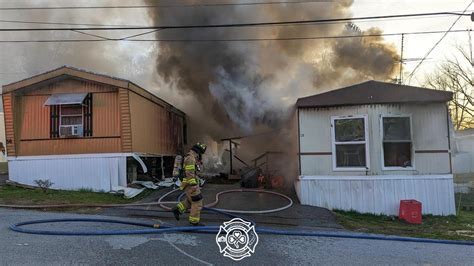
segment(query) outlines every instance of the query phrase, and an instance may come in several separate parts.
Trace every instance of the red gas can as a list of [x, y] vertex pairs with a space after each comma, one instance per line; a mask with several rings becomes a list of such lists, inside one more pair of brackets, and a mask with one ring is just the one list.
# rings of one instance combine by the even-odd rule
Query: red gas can
[[399, 219], [404, 220], [409, 223], [416, 224], [421, 224], [422, 222], [422, 203], [416, 200], [412, 199], [408, 200], [401, 200], [400, 202], [399, 215]]

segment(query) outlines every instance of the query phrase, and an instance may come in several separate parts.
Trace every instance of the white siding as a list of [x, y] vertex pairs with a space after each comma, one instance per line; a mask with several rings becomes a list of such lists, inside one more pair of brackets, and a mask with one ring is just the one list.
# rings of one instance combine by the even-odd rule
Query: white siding
[[[449, 151], [448, 140], [447, 111], [444, 103], [412, 105], [405, 104], [391, 105], [370, 105], [339, 107], [319, 109], [309, 108], [300, 109], [299, 114], [300, 136], [299, 135], [301, 158], [301, 175], [407, 175], [430, 174], [450, 174], [450, 154], [445, 152], [431, 153], [414, 153], [414, 170], [395, 171], [391, 170], [382, 170], [382, 154], [380, 120], [381, 115], [411, 115], [414, 146], [415, 151]], [[344, 116], [347, 115], [368, 115], [368, 135], [370, 158], [370, 171], [344, 171], [332, 172], [332, 158], [331, 154], [321, 155], [315, 155], [309, 153], [332, 153], [331, 140], [331, 116]]]
[[459, 174], [463, 174], [474, 173], [474, 134], [471, 135], [459, 136], [454, 137], [457, 152], [453, 158], [453, 167], [454, 173]]
[[9, 179], [15, 182], [28, 185], [36, 186], [34, 180], [40, 179], [44, 180], [48, 179], [55, 184], [51, 187], [55, 189], [74, 190], [78, 190], [84, 188], [99, 191], [109, 192], [115, 186], [126, 186], [126, 156], [119, 154], [114, 155], [86, 154], [81, 155], [45, 156], [26, 156], [9, 158]]
[[400, 200], [407, 199], [416, 199], [422, 203], [422, 210], [423, 214], [443, 215], [455, 215], [455, 208], [453, 184], [453, 179], [452, 175], [429, 175], [407, 176], [388, 176], [347, 176], [334, 178], [334, 176], [301, 176], [299, 180], [295, 183], [297, 193], [300, 200], [301, 204], [316, 206], [332, 209], [348, 210], [354, 210], [363, 213], [369, 213], [391, 215], [398, 215]]

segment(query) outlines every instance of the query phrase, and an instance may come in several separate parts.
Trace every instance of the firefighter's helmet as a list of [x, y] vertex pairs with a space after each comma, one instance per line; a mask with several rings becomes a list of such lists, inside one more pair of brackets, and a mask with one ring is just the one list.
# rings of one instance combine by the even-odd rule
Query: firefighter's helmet
[[205, 144], [199, 143], [199, 142], [195, 144], [192, 148], [192, 150], [199, 154], [204, 154], [207, 148], [207, 145]]

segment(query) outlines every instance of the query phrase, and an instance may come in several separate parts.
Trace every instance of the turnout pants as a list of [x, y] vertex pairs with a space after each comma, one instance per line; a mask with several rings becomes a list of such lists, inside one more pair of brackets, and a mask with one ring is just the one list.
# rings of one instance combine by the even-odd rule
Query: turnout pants
[[202, 197], [199, 185], [187, 185], [184, 189], [186, 194], [186, 198], [177, 205], [177, 207], [180, 213], [184, 213], [186, 210], [190, 209], [189, 222], [193, 224], [196, 224], [200, 222], [200, 214], [203, 204]]

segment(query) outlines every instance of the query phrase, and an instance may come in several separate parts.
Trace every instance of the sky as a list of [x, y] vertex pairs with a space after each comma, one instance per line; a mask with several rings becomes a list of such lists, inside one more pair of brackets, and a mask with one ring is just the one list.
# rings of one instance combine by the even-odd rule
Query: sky
[[[173, 98], [172, 91], [163, 88], [161, 81], [154, 78], [155, 69], [153, 66], [157, 51], [157, 43], [122, 43], [104, 43], [95, 58], [103, 57], [101, 61], [87, 60], [77, 62], [73, 65], [81, 68], [92, 69], [99, 72], [135, 81], [146, 87], [149, 84], [154, 84], [153, 89], [166, 99]], [[70, 64], [67, 56], [61, 57], [57, 51], [71, 52], [67, 50], [70, 44], [58, 44], [53, 46], [41, 44], [0, 44], [0, 84], [6, 84], [66, 64]], [[411, 13], [439, 12], [444, 11], [462, 11], [471, 1], [461, 0], [452, 0], [448, 1], [432, 0], [375, 1], [355, 0], [351, 8], [354, 17]], [[384, 21], [356, 22], [357, 26], [363, 30], [376, 26], [386, 33], [443, 30], [448, 29], [456, 17], [452, 16], [444, 17], [438, 17], [427, 18], [388, 20]], [[414, 85], [421, 85], [425, 75], [433, 70], [442, 60], [455, 54], [455, 45], [460, 44], [465, 46], [469, 45], [467, 33], [450, 33], [433, 52], [421, 66], [409, 84]], [[91, 16], [90, 10], [77, 10], [83, 22], [96, 23], [120, 24], [124, 21], [137, 25], [144, 25], [152, 23], [144, 10], [133, 10], [126, 13], [121, 10], [107, 10], [94, 12]], [[422, 58], [431, 47], [438, 41], [442, 34], [406, 36], [404, 43], [404, 59]], [[14, 0], [0, 0], [0, 6], [6, 7], [10, 6], [75, 5], [115, 4], [128, 5], [140, 4], [140, 1], [92, 1], [88, 0], [74, 1], [54, 1], [40, 0], [36, 1]], [[57, 33], [0, 33], [0, 40], [57, 37], [85, 38], [85, 36], [75, 33], [68, 33], [64, 35]], [[0, 11], [0, 19], [39, 20], [44, 20], [42, 11], [24, 12]], [[460, 19], [453, 29], [472, 29], [473, 24], [467, 16]], [[48, 20], [55, 21], [66, 21], [70, 20], [59, 11], [48, 14]], [[400, 36], [389, 36], [384, 39], [400, 49]], [[413, 69], [418, 61], [405, 63], [405, 76]], [[0, 23], [0, 27], [27, 27], [32, 25], [6, 23]], [[310, 9], [332, 4], [331, 3], [317, 3], [307, 4]], [[128, 63], [119, 68], [111, 68], [106, 65], [123, 64], [124, 60]], [[78, 44], [74, 47], [84, 48], [85, 44]], [[474, 3], [469, 9], [474, 11]], [[113, 33], [106, 36], [117, 37]], [[111, 50], [115, 53], [104, 53]]]
[[[218, 120], [209, 119], [213, 113], [223, 113], [212, 108], [212, 104], [196, 104], [199, 100], [189, 90], [184, 92], [174, 88], [175, 84], [160, 76], [157, 70], [157, 59], [166, 46], [155, 42], [104, 42], [96, 43], [0, 43], [0, 85], [11, 83], [64, 65], [68, 65], [133, 81], [187, 113], [190, 121], [209, 121], [202, 127], [206, 132], [216, 131], [215, 135], [229, 136], [227, 132], [219, 131], [233, 131], [233, 127], [227, 127], [228, 123], [222, 123]], [[341, 77], [350, 76], [353, 64], [357, 66], [357, 72], [370, 64], [374, 69], [379, 64], [373, 60], [359, 60], [364, 54], [355, 55], [346, 49], [355, 50], [350, 41], [348, 46], [342, 46], [346, 58], [350, 56], [349, 67], [337, 72], [326, 66], [325, 50], [324, 41], [316, 40], [305, 43], [306, 50], [310, 45], [311, 51], [303, 54], [313, 57], [305, 62], [306, 57], [291, 57], [293, 49], [277, 49], [279, 42], [269, 42], [264, 55], [249, 56], [244, 53], [259, 51], [254, 44], [234, 46], [232, 52], [245, 60], [251, 61], [246, 66], [257, 66], [261, 57], [272, 65], [289, 65], [293, 68], [276, 68], [277, 72], [271, 66], [267, 76], [271, 80], [273, 75], [278, 83], [270, 83], [259, 101], [251, 101], [256, 98], [251, 92], [240, 99], [250, 99], [243, 108], [239, 108], [240, 103], [236, 101], [237, 110], [245, 109], [246, 113], [257, 113], [258, 118], [273, 120], [273, 116], [253, 111], [264, 110], [266, 105], [270, 111], [276, 106], [278, 111], [283, 108], [278, 104], [282, 101], [285, 105], [294, 104], [296, 98], [347, 85]], [[64, 11], [56, 10], [47, 12], [43, 10], [27, 11], [0, 11], [0, 20], [46, 21], [50, 22], [89, 23], [116, 25], [150, 25], [154, 22], [146, 9], [135, 9], [131, 10], [117, 9], [89, 10]], [[455, 11], [463, 11], [470, 2], [465, 0], [373, 1], [355, 0], [349, 9], [353, 17], [392, 15], [397, 14]], [[443, 17], [436, 16], [428, 18], [384, 20], [366, 22], [356, 21], [356, 26], [364, 32], [374, 26], [386, 33], [394, 33], [447, 30], [456, 18], [455, 16]], [[416, 86], [422, 86], [424, 77], [446, 58], [450, 57], [456, 52], [455, 45], [469, 46], [467, 33], [453, 33], [448, 35], [421, 66], [409, 84]], [[348, 10], [332, 13], [324, 13], [340, 9], [334, 7], [330, 0], [322, 0], [317, 3], [306, 3], [301, 5], [313, 12], [290, 13], [283, 12], [271, 13], [265, 17], [252, 16], [256, 9], [265, 7], [241, 7], [246, 18], [255, 21], [284, 19], [293, 20], [305, 16], [300, 13], [324, 15], [346, 15]], [[39, 0], [35, 1], [17, 0], [0, 0], [0, 7], [47, 6], [139, 5], [145, 2], [128, 0]], [[433, 45], [438, 41], [442, 34], [406, 36], [404, 44], [404, 59], [422, 58]], [[0, 40], [63, 39], [90, 39], [91, 37], [75, 32], [0, 32]], [[344, 24], [308, 27], [315, 32], [298, 32], [298, 34], [331, 35], [344, 33]], [[460, 19], [453, 29], [472, 29], [473, 24], [467, 16]], [[103, 36], [117, 38], [139, 33], [144, 31], [99, 33]], [[400, 51], [400, 36], [383, 37], [389, 48], [391, 44]], [[33, 25], [0, 22], [0, 27], [9, 28], [25, 28]], [[317, 87], [313, 81], [319, 79], [336, 80], [334, 84]], [[409, 74], [418, 61], [405, 63], [404, 75]], [[242, 15], [227, 18], [225, 11], [217, 15], [236, 23], [243, 22], [231, 20], [241, 19]], [[177, 3], [178, 0], [148, 0], [153, 3]], [[268, 2], [274, 0], [235, 0], [231, 2]], [[181, 19], [188, 19], [186, 15], [187, 9], [170, 11], [181, 13]], [[165, 23], [184, 23], [180, 20], [173, 21], [174, 12]], [[235, 30], [237, 36], [252, 35], [245, 31]], [[268, 131], [267, 124], [253, 129], [257, 131]], [[201, 69], [190, 69], [190, 75], [199, 75]], [[181, 57], [200, 58], [192, 52]], [[235, 90], [243, 91], [240, 79]], [[272, 36], [270, 29], [259, 36]], [[230, 2], [225, 0], [207, 0], [207, 2]], [[274, 56], [274, 51], [283, 51], [279, 56]], [[144, 37], [151, 39], [157, 37], [153, 34]], [[285, 61], [286, 52], [290, 60]], [[326, 43], [340, 43], [333, 40]], [[302, 58], [300, 65], [296, 58]], [[245, 68], [244, 72], [254, 72]], [[244, 79], [253, 75], [243, 75]], [[232, 94], [231, 99], [239, 98]], [[297, 50], [300, 44], [294, 44]], [[468, 10], [474, 10], [474, 5]], [[262, 64], [266, 67], [270, 64]]]
[[[467, 0], [404, 0], [390, 1], [386, 0], [382, 1], [355, 0], [352, 9], [354, 17], [384, 14], [421, 13], [455, 11], [463, 11], [471, 1]], [[383, 21], [357, 22], [357, 25], [362, 29], [374, 26], [381, 28], [385, 33], [397, 33], [421, 31], [442, 31], [447, 30], [456, 19], [456, 16], [442, 16], [424, 18], [393, 20]], [[415, 74], [411, 83], [420, 86], [426, 73], [430, 73], [442, 60], [456, 53], [455, 45], [469, 46], [469, 40], [468, 33], [449, 33], [421, 65]], [[442, 36], [444, 34], [433, 34], [431, 35], [417, 35], [405, 36], [404, 41], [404, 58], [423, 58], [426, 54]], [[472, 29], [474, 24], [467, 15], [457, 22], [453, 29]], [[401, 36], [385, 37], [388, 42], [393, 42], [400, 51], [401, 41]], [[410, 73], [419, 61], [414, 61], [405, 64], [405, 72]], [[467, 10], [474, 10], [474, 3]], [[474, 39], [474, 33], [471, 33], [472, 38]]]

